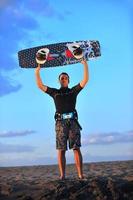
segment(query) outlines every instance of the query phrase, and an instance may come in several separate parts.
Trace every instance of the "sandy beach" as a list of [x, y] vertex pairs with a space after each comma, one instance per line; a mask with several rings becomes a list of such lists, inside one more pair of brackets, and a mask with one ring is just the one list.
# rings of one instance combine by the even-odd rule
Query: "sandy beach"
[[133, 200], [133, 160], [131, 161], [114, 161], [106, 162], [88, 163], [84, 163], [84, 167], [83, 167], [86, 178], [85, 180], [79, 180], [77, 176], [77, 172], [74, 164], [67, 165], [66, 170], [66, 180], [63, 181], [59, 180], [59, 173], [57, 165], [44, 165], [32, 166], [10, 167], [0, 167], [0, 200], [43, 200], [47, 199], [52, 200], [72, 200], [76, 199], [81, 200], [81, 199], [98, 200]]

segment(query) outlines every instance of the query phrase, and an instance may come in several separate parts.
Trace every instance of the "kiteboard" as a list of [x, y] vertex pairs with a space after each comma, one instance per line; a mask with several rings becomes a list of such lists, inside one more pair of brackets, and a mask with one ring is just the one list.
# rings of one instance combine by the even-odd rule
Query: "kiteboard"
[[50, 67], [63, 66], [71, 64], [75, 64], [79, 62], [83, 59], [88, 60], [97, 58], [97, 57], [101, 56], [100, 44], [99, 41], [95, 40], [87, 40], [85, 41], [65, 42], [52, 44], [44, 45], [21, 50], [18, 53], [19, 66], [23, 68], [36, 68], [38, 63], [39, 64], [45, 68]]

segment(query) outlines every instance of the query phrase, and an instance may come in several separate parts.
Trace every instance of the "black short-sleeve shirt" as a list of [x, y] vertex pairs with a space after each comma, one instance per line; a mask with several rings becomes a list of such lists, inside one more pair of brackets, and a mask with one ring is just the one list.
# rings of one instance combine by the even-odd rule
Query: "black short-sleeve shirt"
[[76, 99], [79, 92], [83, 89], [80, 84], [79, 82], [78, 84], [71, 88], [65, 87], [66, 88], [62, 87], [60, 89], [52, 88], [47, 86], [47, 88], [46, 93], [50, 95], [54, 100], [55, 105], [56, 109], [56, 112], [58, 112], [62, 114], [63, 113], [71, 112], [75, 110], [76, 103]]

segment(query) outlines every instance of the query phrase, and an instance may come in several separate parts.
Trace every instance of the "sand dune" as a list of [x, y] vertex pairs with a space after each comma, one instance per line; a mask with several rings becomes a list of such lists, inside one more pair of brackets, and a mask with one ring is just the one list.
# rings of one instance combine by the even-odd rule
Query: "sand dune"
[[0, 167], [0, 200], [43, 200], [47, 199], [52, 200], [72, 200], [76, 199], [80, 200], [84, 199], [93, 200], [133, 200], [133, 161], [115, 161], [113, 162], [85, 163], [84, 166], [84, 173], [87, 179], [88, 180], [78, 180], [77, 175], [76, 169], [74, 164], [67, 165], [66, 170], [66, 181], [60, 181], [59, 178], [58, 165], [47, 165], [14, 167]]

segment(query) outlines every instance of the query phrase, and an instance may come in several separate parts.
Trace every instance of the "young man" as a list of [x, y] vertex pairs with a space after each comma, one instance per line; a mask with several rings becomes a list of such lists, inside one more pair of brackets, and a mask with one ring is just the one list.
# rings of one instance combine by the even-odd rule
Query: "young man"
[[77, 169], [79, 179], [84, 179], [82, 165], [83, 165], [82, 156], [80, 149], [81, 143], [81, 136], [80, 131], [81, 127], [78, 122], [78, 116], [75, 108], [76, 106], [76, 99], [78, 94], [84, 87], [88, 81], [89, 79], [88, 65], [86, 61], [84, 60], [80, 62], [82, 63], [84, 67], [84, 71], [83, 80], [79, 83], [73, 87], [71, 88], [68, 87], [69, 81], [69, 76], [68, 74], [63, 72], [59, 75], [60, 89], [52, 88], [49, 87], [43, 84], [41, 79], [40, 76], [40, 64], [38, 64], [38, 66], [35, 70], [36, 80], [37, 86], [44, 92], [50, 95], [53, 99], [55, 104], [56, 110], [55, 117], [56, 121], [55, 125], [56, 135], [56, 148], [58, 151], [58, 162], [60, 173], [60, 178], [61, 180], [65, 179], [65, 174], [66, 160], [65, 153], [67, 149], [67, 141], [69, 141], [69, 149], [73, 149], [75, 161]]

